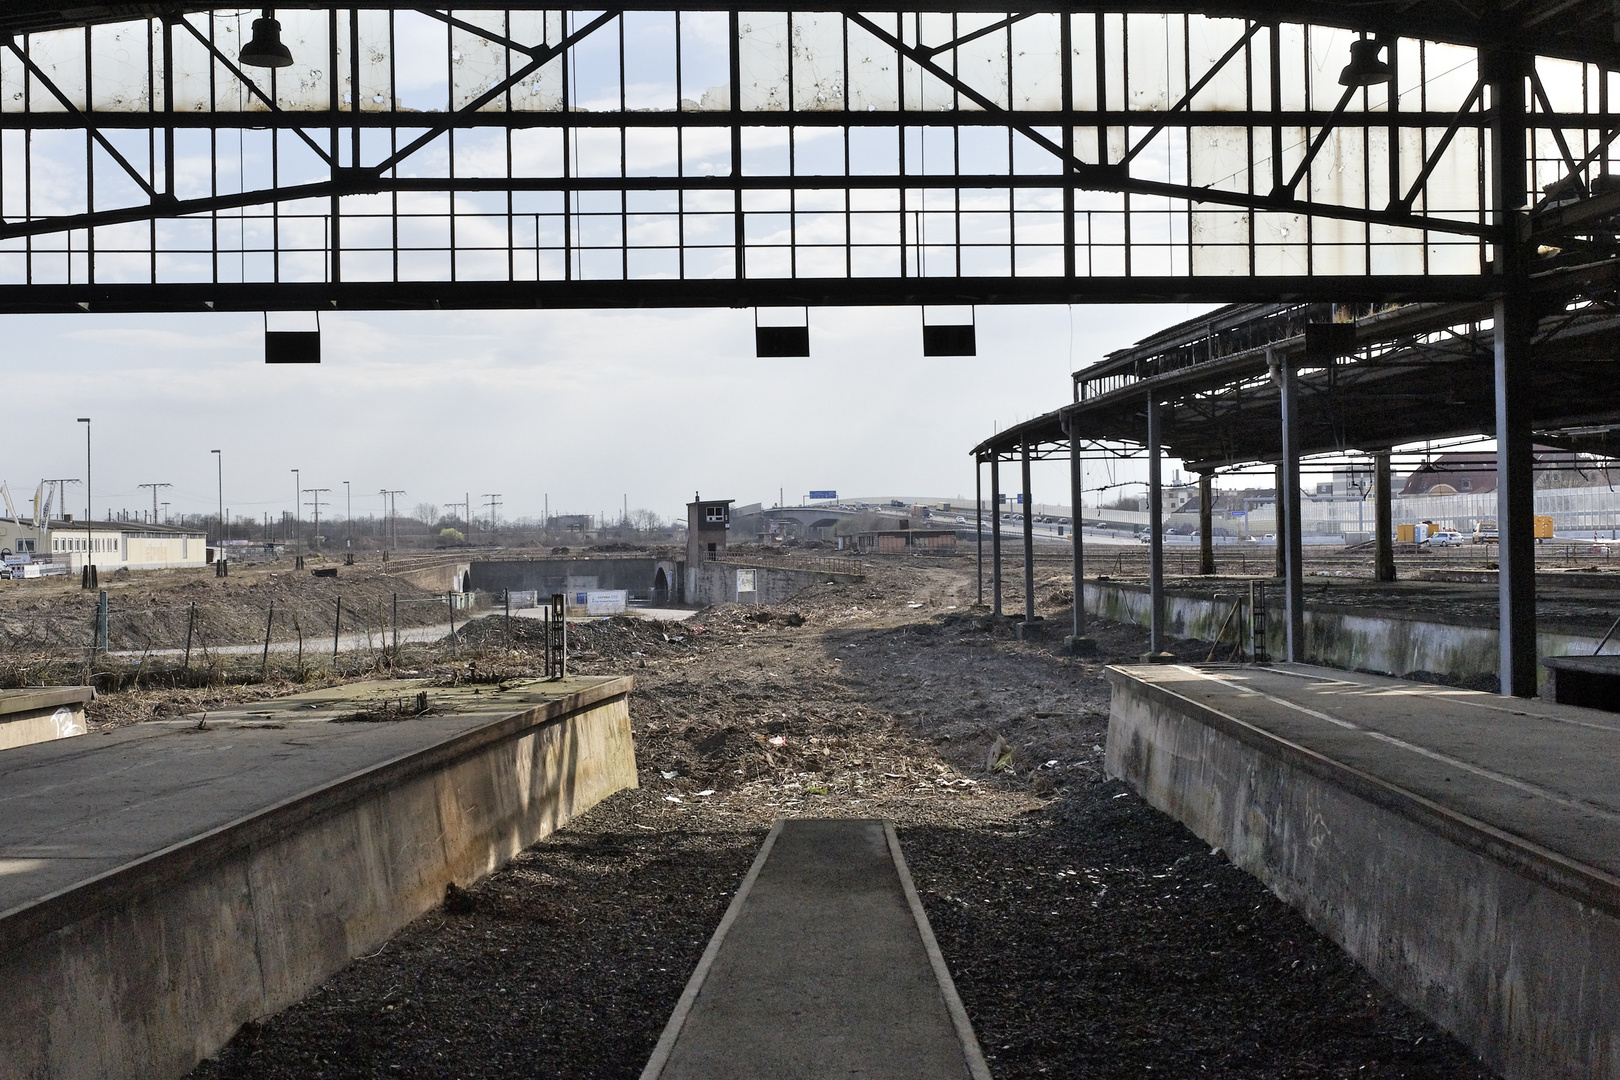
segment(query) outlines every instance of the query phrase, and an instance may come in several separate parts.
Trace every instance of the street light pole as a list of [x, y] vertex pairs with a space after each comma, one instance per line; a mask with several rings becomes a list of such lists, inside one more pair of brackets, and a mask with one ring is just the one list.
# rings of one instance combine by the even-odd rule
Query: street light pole
[[296, 468], [290, 470], [295, 474], [295, 498], [293, 506], [292, 535], [292, 549], [296, 555], [300, 543], [299, 514], [301, 494], [301, 483], [300, 470]]
[[92, 518], [93, 500], [91, 482], [91, 418], [85, 418], [81, 417], [76, 420], [86, 425], [86, 455], [87, 459], [86, 476], [86, 490], [87, 508], [85, 518], [85, 523], [87, 536], [86, 553], [86, 565], [93, 563], [91, 552], [93, 545], [93, 537], [90, 523]]
[[346, 548], [352, 549], [352, 491], [349, 480], [345, 480], [346, 510]]
[[218, 449], [209, 451], [216, 456], [218, 484], [220, 532], [219, 553], [219, 561], [224, 561], [224, 544], [226, 537], [226, 526], [223, 505], [222, 451]]

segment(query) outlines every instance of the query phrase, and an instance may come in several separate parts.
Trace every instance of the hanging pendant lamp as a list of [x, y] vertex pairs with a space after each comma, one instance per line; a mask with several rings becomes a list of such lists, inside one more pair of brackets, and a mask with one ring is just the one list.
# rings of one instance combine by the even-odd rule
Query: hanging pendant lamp
[[1340, 73], [1338, 81], [1342, 87], [1362, 87], [1385, 84], [1391, 81], [1392, 71], [1388, 64], [1378, 57], [1384, 43], [1374, 39], [1359, 39], [1350, 44], [1350, 61]]
[[293, 63], [292, 53], [281, 41], [281, 25], [273, 16], [271, 9], [265, 9], [262, 17], [254, 20], [252, 26], [252, 37], [243, 47], [239, 55], [239, 61], [242, 65], [269, 68], [290, 67]]

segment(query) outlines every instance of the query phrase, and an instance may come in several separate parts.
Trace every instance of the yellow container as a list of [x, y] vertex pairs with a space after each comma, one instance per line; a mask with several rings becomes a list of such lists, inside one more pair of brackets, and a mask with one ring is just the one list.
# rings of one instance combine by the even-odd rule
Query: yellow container
[[1551, 516], [1535, 515], [1533, 519], [1534, 531], [1534, 537], [1538, 539], [1554, 538], [1554, 520]]
[[1412, 524], [1399, 524], [1397, 527], [1396, 538], [1397, 542], [1406, 543], [1415, 543], [1415, 526]]

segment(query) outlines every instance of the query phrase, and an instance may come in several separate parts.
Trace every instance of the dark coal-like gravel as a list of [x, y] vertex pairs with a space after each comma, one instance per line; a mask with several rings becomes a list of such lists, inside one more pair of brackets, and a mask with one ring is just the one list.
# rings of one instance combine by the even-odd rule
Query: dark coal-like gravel
[[[1097, 661], [1075, 661], [1015, 640], [968, 609], [972, 573], [965, 564], [921, 567], [872, 559], [873, 581], [821, 588], [771, 617], [726, 609], [702, 613], [679, 630], [602, 626], [581, 669], [634, 672], [638, 688], [632, 702], [642, 788], [620, 793], [406, 929], [377, 954], [355, 962], [297, 1005], [248, 1029], [192, 1075], [199, 1078], [554, 1077], [630, 1080], [638, 1076], [685, 982], [775, 815], [800, 814], [891, 817], [967, 1009], [997, 1080], [1049, 1077], [1488, 1078], [1465, 1049], [1394, 999], [1248, 875], [1100, 772], [1108, 695], [1101, 662], [1143, 651], [1140, 631], [1103, 625]], [[1000, 737], [1011, 769], [986, 771], [986, 757]]]

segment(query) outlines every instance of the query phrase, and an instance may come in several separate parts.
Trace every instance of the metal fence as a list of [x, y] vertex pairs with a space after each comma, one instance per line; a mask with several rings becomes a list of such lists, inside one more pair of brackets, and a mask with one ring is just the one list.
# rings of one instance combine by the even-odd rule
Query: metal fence
[[213, 665], [225, 657], [258, 659], [262, 669], [295, 657], [301, 672], [346, 658], [369, 664], [397, 652], [402, 644], [428, 644], [450, 639], [482, 603], [475, 594], [451, 593], [422, 598], [393, 598], [356, 605], [341, 598], [300, 604], [295, 608], [273, 603], [260, 608], [192, 603], [121, 606], [106, 590], [99, 590], [88, 612], [82, 604], [60, 604], [61, 611], [0, 613], [0, 645], [13, 656], [32, 654], [81, 657], [99, 656], [184, 669], [197, 665]]
[[[1620, 493], [1605, 486], [1539, 489], [1534, 493], [1534, 514], [1553, 517], [1555, 530], [1564, 533], [1598, 533], [1597, 539], [1615, 539], [1620, 527]], [[1394, 497], [1391, 504], [1395, 524], [1429, 522], [1470, 534], [1480, 521], [1497, 521], [1497, 505], [1495, 492]], [[1375, 512], [1371, 497], [1359, 500], [1303, 500], [1302, 519], [1307, 531], [1317, 533], [1372, 532]]]

